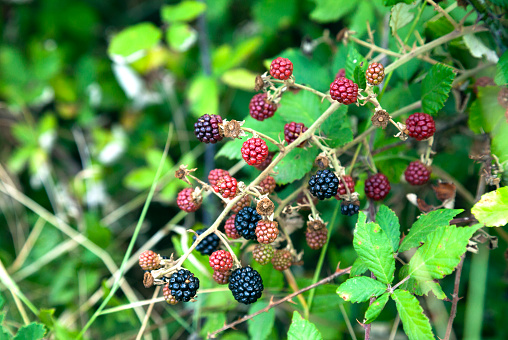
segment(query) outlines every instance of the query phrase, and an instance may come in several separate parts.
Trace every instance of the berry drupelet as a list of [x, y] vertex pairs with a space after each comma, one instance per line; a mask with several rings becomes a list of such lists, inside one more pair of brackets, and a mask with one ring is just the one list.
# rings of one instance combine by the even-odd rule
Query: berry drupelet
[[237, 231], [239, 235], [249, 240], [253, 240], [257, 238], [255, 231], [258, 223], [262, 218], [257, 212], [255, 208], [249, 207], [245, 207], [238, 212], [235, 218], [235, 226]]
[[184, 269], [180, 269], [179, 271], [172, 274], [169, 280], [168, 289], [176, 301], [182, 301], [187, 302], [191, 300], [196, 294], [199, 287], [199, 280], [194, 274], [189, 271]]
[[246, 304], [250, 304], [256, 302], [261, 296], [264, 288], [262, 279], [260, 275], [257, 271], [250, 267], [243, 267], [237, 269], [233, 271], [229, 279], [229, 283], [228, 287], [231, 291], [235, 300], [241, 303]]
[[[307, 131], [307, 127], [302, 123], [290, 122], [285, 125], [284, 129], [284, 133], [285, 141], [289, 144], [293, 143], [298, 137], [306, 131]], [[298, 145], [298, 147], [302, 147], [305, 145], [305, 141]]]
[[352, 177], [348, 175], [345, 175], [340, 178], [339, 177], [339, 182], [337, 194], [335, 197], [337, 200], [341, 200], [340, 196], [344, 196], [347, 195], [346, 185], [345, 187], [344, 182], [345, 182], [350, 193], [353, 193], [355, 190], [355, 183]]
[[415, 186], [422, 185], [428, 182], [431, 174], [431, 170], [419, 161], [412, 161], [408, 166], [404, 173], [406, 181], [410, 184]]
[[232, 268], [233, 264], [233, 259], [231, 253], [227, 251], [223, 250], [219, 250], [212, 253], [209, 258], [209, 262], [210, 266], [215, 270], [213, 271], [226, 272], [228, 271]]
[[321, 200], [335, 196], [337, 193], [339, 182], [339, 180], [335, 174], [330, 170], [326, 169], [327, 170], [318, 170], [316, 174], [312, 176], [308, 183], [311, 194]]
[[277, 109], [277, 105], [268, 101], [266, 93], [261, 93], [254, 95], [250, 102], [249, 107], [249, 112], [252, 117], [258, 121], [262, 121], [268, 118], [272, 117]]
[[292, 62], [288, 59], [286, 58], [278, 57], [271, 62], [270, 68], [270, 72], [271, 76], [277, 79], [281, 80], [285, 80], [289, 78], [292, 74], [293, 70], [293, 66]]
[[220, 132], [219, 126], [222, 122], [222, 118], [218, 115], [212, 115], [206, 114], [201, 116], [198, 120], [194, 125], [194, 132], [196, 136], [201, 142], [214, 144], [223, 139], [223, 137]]
[[[212, 233], [206, 237], [197, 245], [195, 249], [198, 251], [203, 255], [211, 255], [218, 248], [220, 241], [219, 237], [213, 233]], [[199, 235], [200, 235], [208, 229], [204, 228], [202, 229], [198, 230], [195, 232]], [[197, 240], [196, 239], [196, 235], [193, 236], [193, 241]]]
[[376, 201], [384, 199], [389, 193], [391, 188], [388, 178], [382, 174], [378, 173], [369, 177], [365, 182], [365, 192], [368, 197]]
[[330, 88], [330, 95], [332, 99], [337, 101], [343, 104], [348, 105], [356, 102], [358, 94], [358, 85], [352, 81], [346, 78], [342, 77], [336, 79], [331, 83]]
[[266, 143], [263, 139], [259, 138], [251, 138], [244, 142], [241, 149], [241, 153], [244, 160], [250, 165], [258, 165], [264, 162], [268, 155], [268, 147]]
[[409, 136], [414, 138], [419, 141], [432, 137], [436, 131], [435, 127], [435, 123], [433, 119], [429, 114], [423, 113], [415, 113], [410, 115], [406, 121], [406, 132]]
[[200, 208], [202, 200], [201, 197], [195, 197], [194, 192], [194, 190], [190, 188], [186, 188], [179, 192], [179, 193], [177, 197], [177, 204], [180, 209], [187, 212], [194, 212]]

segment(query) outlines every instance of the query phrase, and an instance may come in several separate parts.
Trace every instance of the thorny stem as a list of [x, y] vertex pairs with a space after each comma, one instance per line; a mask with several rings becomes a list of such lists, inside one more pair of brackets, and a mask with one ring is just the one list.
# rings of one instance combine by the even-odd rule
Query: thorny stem
[[319, 213], [318, 212], [313, 202], [309, 192], [307, 191], [309, 190], [305, 190], [304, 193], [309, 203], [311, 209], [312, 215], [312, 216], [315, 220], [317, 218]]
[[[294, 87], [299, 88], [304, 90], [315, 94], [319, 96], [323, 99], [328, 99], [331, 103], [332, 101], [330, 95], [328, 94], [323, 93], [314, 89], [301, 84], [295, 83], [292, 83], [288, 84], [290, 87]], [[287, 84], [285, 81], [276, 79], [270, 79], [271, 82], [276, 83], [282, 83]]]
[[440, 6], [432, 0], [424, 0], [434, 7], [434, 9], [440, 13], [453, 25], [455, 30], [459, 30], [460, 28], [459, 24], [457, 24], [457, 22]]
[[275, 140], [272, 138], [266, 135], [254, 130], [250, 128], [245, 127], [241, 127], [241, 129], [252, 134], [254, 135], [252, 136], [256, 136], [256, 135], [267, 140], [278, 147], [280, 151], [284, 151], [284, 147], [283, 143], [280, 143]]
[[224, 202], [226, 202], [228, 201], [224, 198], [218, 193], [208, 184], [202, 181], [196, 177], [190, 174], [188, 174], [188, 176], [196, 181], [206, 190], [212, 193], [218, 197]]
[[294, 191], [287, 197], [280, 202], [279, 205], [275, 211], [274, 216], [274, 218], [278, 218], [282, 212], [285, 206], [286, 206], [298, 196], [308, 185], [306, 180], [304, 180], [304, 182], [299, 188]]
[[452, 327], [454, 319], [456, 315], [457, 306], [459, 299], [459, 291], [460, 279], [464, 261], [465, 259], [465, 252], [461, 257], [459, 264], [456, 269], [456, 271], [453, 294], [452, 305], [448, 322], [444, 340], [449, 340], [452, 331]]
[[236, 255], [230, 246], [228, 241], [224, 234], [218, 230], [217, 229], [214, 233], [218, 236], [221, 241], [225, 246], [230, 253], [233, 259], [234, 263], [234, 267], [241, 267], [241, 263], [238, 259]]

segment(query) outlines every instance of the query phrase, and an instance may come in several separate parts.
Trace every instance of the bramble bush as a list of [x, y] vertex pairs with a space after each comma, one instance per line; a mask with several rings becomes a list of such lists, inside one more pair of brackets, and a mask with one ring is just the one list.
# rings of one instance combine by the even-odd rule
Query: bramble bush
[[218, 338], [225, 339], [403, 339], [493, 339], [508, 337], [504, 324], [508, 233], [503, 229], [508, 222], [508, 32], [504, 16], [508, 6], [505, 1], [370, 0], [366, 1], [174, 1], [163, 5], [155, 1], [115, 5], [53, 0], [44, 3], [9, 4], [0, 47], [2, 146], [0, 169], [1, 215], [6, 227], [0, 230], [0, 339]]

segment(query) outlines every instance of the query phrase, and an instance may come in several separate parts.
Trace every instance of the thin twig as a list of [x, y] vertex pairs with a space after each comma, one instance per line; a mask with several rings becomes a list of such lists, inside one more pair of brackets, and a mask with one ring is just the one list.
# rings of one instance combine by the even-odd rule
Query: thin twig
[[152, 301], [149, 306], [146, 313], [141, 326], [137, 335], [136, 340], [140, 340], [145, 330], [147, 325], [155, 303], [155, 299], [159, 293], [160, 289], [161, 286], [157, 286], [154, 292], [152, 297]]
[[452, 332], [453, 327], [452, 327], [454, 319], [456, 315], [457, 306], [459, 299], [460, 301], [459, 295], [459, 291], [460, 279], [464, 261], [465, 257], [465, 254], [463, 254], [459, 263], [456, 269], [454, 288], [452, 303], [452, 305], [448, 322], [445, 336], [444, 340], [449, 340]]
[[346, 323], [348, 330], [352, 339], [355, 340], [357, 339], [353, 329], [350, 321], [347, 314], [345, 309], [342, 303], [339, 306], [339, 308], [342, 314], [343, 318]]

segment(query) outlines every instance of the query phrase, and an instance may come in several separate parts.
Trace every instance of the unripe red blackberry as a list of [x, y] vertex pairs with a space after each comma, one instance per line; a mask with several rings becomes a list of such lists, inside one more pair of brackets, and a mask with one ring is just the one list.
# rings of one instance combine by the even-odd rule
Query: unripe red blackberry
[[420, 185], [427, 183], [430, 178], [431, 173], [431, 169], [427, 167], [419, 161], [412, 161], [408, 166], [404, 173], [406, 181], [410, 184], [415, 186]]
[[228, 237], [232, 239], [237, 239], [241, 237], [237, 231], [236, 228], [235, 223], [235, 219], [236, 215], [233, 215], [227, 219], [225, 223], [225, 232]]
[[292, 256], [289, 250], [283, 249], [279, 250], [276, 250], [274, 255], [271, 261], [274, 268], [275, 269], [279, 271], [282, 271], [287, 269], [291, 266], [292, 262]]
[[231, 275], [231, 271], [223, 272], [218, 271], [214, 271], [213, 276], [214, 281], [222, 285], [228, 284], [229, 280], [229, 278]]
[[476, 80], [473, 86], [473, 90], [475, 94], [478, 94], [478, 87], [494, 86], [496, 85], [494, 81], [491, 77], [485, 76], [484, 76], [477, 79]]
[[379, 63], [375, 62], [370, 64], [366, 72], [366, 78], [367, 82], [371, 85], [379, 85], [383, 80], [385, 76], [384, 69], [383, 65]]
[[381, 173], [377, 173], [369, 177], [365, 182], [365, 192], [368, 197], [374, 200], [382, 200], [387, 196], [391, 189], [389, 181], [387, 177]]
[[267, 157], [263, 162], [258, 165], [254, 165], [255, 168], [261, 171], [265, 170], [271, 163], [273, 159], [275, 153], [273, 152], [269, 152]]
[[241, 153], [244, 160], [250, 165], [258, 165], [262, 163], [266, 159], [268, 155], [268, 147], [266, 143], [263, 139], [259, 138], [251, 138], [244, 142], [241, 149]]
[[293, 70], [293, 66], [292, 62], [288, 59], [286, 58], [278, 57], [271, 62], [270, 68], [270, 72], [271, 76], [277, 79], [281, 80], [285, 80], [289, 78], [292, 74]]
[[228, 175], [226, 175], [217, 181], [216, 185], [213, 186], [214, 191], [221, 194], [223, 198], [231, 198], [235, 196], [237, 191], [237, 181], [235, 178]]
[[214, 144], [223, 139], [218, 125], [222, 123], [222, 118], [218, 115], [212, 115], [206, 114], [201, 116], [198, 120], [194, 125], [194, 132], [196, 136], [201, 142]]
[[209, 258], [209, 262], [210, 266], [214, 269], [214, 271], [226, 272], [228, 271], [232, 268], [233, 264], [233, 259], [231, 253], [227, 251], [223, 250], [217, 250], [211, 254]]
[[323, 247], [326, 242], [327, 238], [328, 230], [326, 227], [320, 229], [316, 229], [309, 227], [308, 227], [305, 234], [306, 236], [306, 241], [310, 248], [315, 249], [319, 249]]
[[337, 200], [341, 200], [340, 196], [343, 195], [341, 196], [347, 195], [346, 185], [345, 187], [344, 182], [346, 183], [350, 193], [356, 192], [355, 191], [355, 183], [352, 177], [348, 175], [345, 175], [340, 178], [339, 177], [339, 182], [337, 194], [335, 197]]
[[262, 121], [273, 116], [278, 107], [275, 103], [269, 102], [267, 98], [267, 93], [261, 93], [254, 95], [250, 102], [249, 107], [249, 112], [252, 117], [258, 121]]
[[279, 234], [278, 223], [274, 221], [261, 220], [257, 224], [255, 231], [256, 236], [259, 243], [268, 244], [273, 243]]
[[229, 175], [229, 172], [227, 170], [219, 169], [215, 169], [211, 170], [208, 176], [208, 180], [210, 185], [212, 186], [216, 185], [217, 181], [221, 178], [226, 175]]
[[414, 138], [419, 141], [432, 137], [436, 131], [435, 127], [435, 123], [433, 119], [429, 114], [423, 113], [415, 113], [410, 115], [406, 121], [406, 132], [409, 136]]
[[144, 270], [155, 270], [160, 268], [160, 265], [161, 259], [160, 255], [156, 253], [151, 250], [147, 250], [143, 252], [142, 252], [139, 257], [139, 263], [140, 267]]
[[358, 94], [358, 85], [352, 81], [346, 78], [342, 77], [343, 78], [338, 78], [333, 81], [330, 86], [330, 95], [332, 99], [337, 101], [343, 104], [348, 105], [356, 102]]
[[168, 304], [173, 305], [177, 304], [178, 302], [175, 298], [175, 297], [171, 295], [171, 291], [169, 287], [169, 283], [166, 283], [163, 287], [163, 294], [164, 298]]
[[252, 252], [254, 260], [259, 263], [259, 264], [264, 265], [268, 264], [271, 260], [275, 252], [275, 249], [269, 244], [257, 244]]
[[179, 192], [179, 193], [177, 197], [177, 204], [180, 209], [187, 212], [194, 212], [200, 208], [202, 202], [202, 198], [198, 196], [197, 198], [195, 194], [194, 195], [194, 190], [190, 188], [186, 188]]
[[[303, 123], [290, 122], [285, 125], [284, 130], [284, 136], [287, 143], [290, 144], [294, 142], [298, 137], [306, 131], [307, 131], [307, 127], [305, 127]], [[298, 145], [298, 147], [302, 147], [306, 144], [304, 140], [302, 143]]]
[[275, 179], [271, 176], [267, 176], [264, 180], [263, 179], [259, 185], [262, 189], [261, 192], [263, 195], [267, 194], [271, 194], [275, 189], [276, 188], [276, 184]]
[[345, 69], [343, 68], [339, 69], [339, 70], [335, 76], [335, 79], [345, 77], [346, 73]]
[[[242, 208], [250, 206], [251, 202], [251, 198], [250, 195], [244, 195], [231, 209], [231, 211], [235, 213], [238, 213]], [[225, 205], [227, 204], [225, 203], [224, 203]]]

